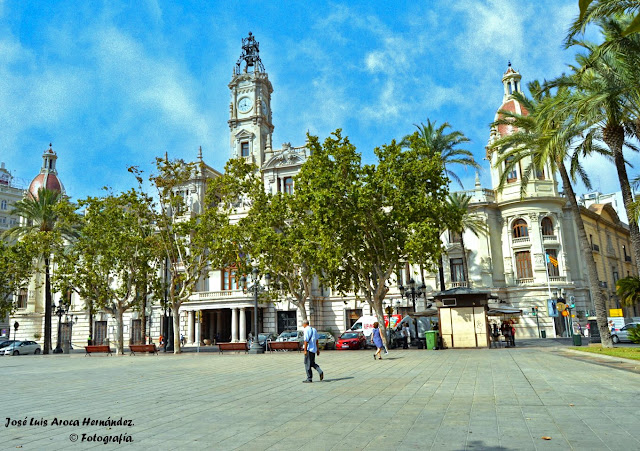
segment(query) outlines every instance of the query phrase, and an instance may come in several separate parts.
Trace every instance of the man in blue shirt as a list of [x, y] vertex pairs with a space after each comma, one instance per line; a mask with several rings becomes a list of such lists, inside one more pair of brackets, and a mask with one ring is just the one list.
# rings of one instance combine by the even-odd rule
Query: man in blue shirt
[[304, 342], [303, 347], [305, 357], [304, 358], [305, 367], [307, 375], [307, 379], [302, 382], [307, 383], [312, 383], [312, 368], [315, 368], [319, 375], [321, 382], [324, 377], [323, 371], [315, 362], [316, 353], [319, 355], [318, 342], [318, 335], [316, 329], [309, 326], [309, 320], [303, 320], [303, 338]]

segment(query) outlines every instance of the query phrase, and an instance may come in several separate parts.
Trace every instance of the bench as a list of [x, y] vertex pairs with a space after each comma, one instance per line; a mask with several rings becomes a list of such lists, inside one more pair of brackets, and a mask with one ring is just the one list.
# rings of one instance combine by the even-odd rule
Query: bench
[[129, 345], [130, 353], [130, 355], [135, 355], [136, 352], [142, 352], [142, 353], [146, 352], [158, 354], [158, 352], [157, 348], [155, 344], [149, 344], [135, 345], [131, 344], [133, 345]]
[[302, 348], [301, 343], [297, 341], [284, 341], [280, 342], [276, 341], [267, 342], [268, 350], [272, 352], [275, 350], [296, 350], [300, 352]]
[[87, 355], [91, 356], [92, 353], [108, 353], [108, 355], [112, 355], [112, 351], [108, 345], [88, 345], [90, 346], [85, 346], [85, 350], [86, 352], [85, 356]]
[[248, 352], [247, 342], [226, 342], [224, 343], [217, 343], [219, 353], [223, 353], [223, 351], [241, 351]]

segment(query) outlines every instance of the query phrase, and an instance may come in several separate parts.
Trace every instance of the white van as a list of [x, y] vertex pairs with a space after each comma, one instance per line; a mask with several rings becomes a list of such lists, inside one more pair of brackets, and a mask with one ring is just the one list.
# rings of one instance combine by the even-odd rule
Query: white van
[[[364, 315], [359, 318], [348, 331], [362, 331], [365, 336], [369, 342], [372, 332], [373, 328], [373, 324], [378, 321], [377, 316], [371, 315]], [[402, 315], [391, 315], [391, 328], [395, 328], [397, 323], [402, 320]], [[385, 315], [385, 327], [389, 329], [389, 316]]]

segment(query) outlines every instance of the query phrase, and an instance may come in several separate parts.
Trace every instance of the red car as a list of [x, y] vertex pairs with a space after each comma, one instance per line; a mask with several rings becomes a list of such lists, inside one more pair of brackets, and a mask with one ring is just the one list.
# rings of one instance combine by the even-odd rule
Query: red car
[[336, 350], [347, 349], [364, 349], [366, 345], [366, 340], [362, 332], [344, 332], [339, 338], [336, 344]]

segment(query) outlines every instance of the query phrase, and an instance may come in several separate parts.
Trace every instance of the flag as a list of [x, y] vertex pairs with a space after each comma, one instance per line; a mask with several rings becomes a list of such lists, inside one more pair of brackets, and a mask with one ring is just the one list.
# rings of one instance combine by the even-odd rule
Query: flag
[[556, 258], [553, 257], [548, 254], [546, 254], [546, 257], [547, 263], [551, 263], [552, 264], [556, 267], [558, 266], [558, 262]]

